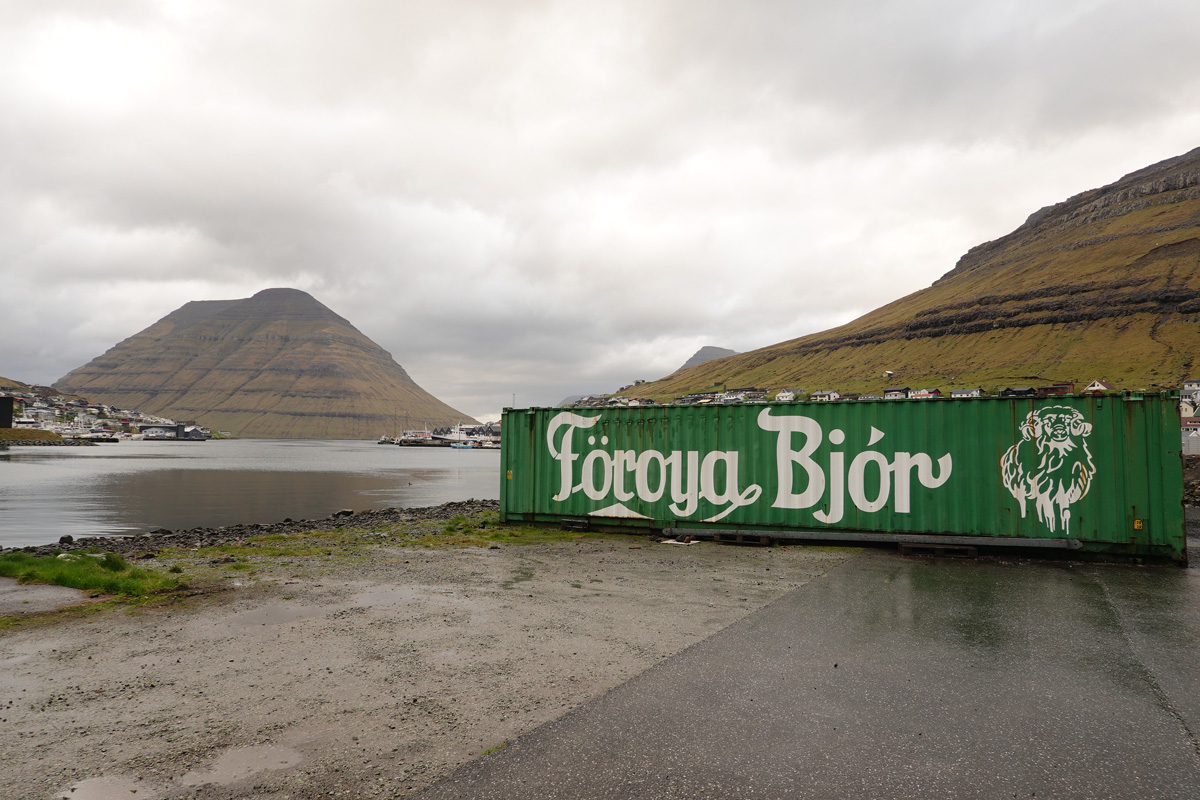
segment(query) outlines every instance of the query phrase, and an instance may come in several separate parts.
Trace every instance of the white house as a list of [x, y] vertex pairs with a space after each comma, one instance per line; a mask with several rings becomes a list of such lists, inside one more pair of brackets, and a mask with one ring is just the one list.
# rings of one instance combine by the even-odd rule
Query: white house
[[951, 390], [950, 395], [951, 398], [963, 398], [982, 397], [982, 391], [979, 387], [972, 389], [959, 389]]
[[910, 390], [909, 387], [891, 387], [884, 390], [884, 399], [908, 399]]
[[839, 399], [840, 395], [837, 391], [829, 390], [823, 390], [812, 393], [810, 399], [814, 401], [823, 402], [835, 401]]
[[795, 393], [791, 390], [787, 388], [783, 388], [777, 393], [774, 399], [778, 402], [793, 402], [795, 399]]
[[1183, 454], [1189, 456], [1200, 456], [1200, 418], [1194, 417], [1183, 420], [1182, 436], [1183, 450]]
[[1117, 391], [1117, 388], [1109, 382], [1102, 380], [1095, 380], [1090, 383], [1082, 390], [1081, 394], [1110, 392]]

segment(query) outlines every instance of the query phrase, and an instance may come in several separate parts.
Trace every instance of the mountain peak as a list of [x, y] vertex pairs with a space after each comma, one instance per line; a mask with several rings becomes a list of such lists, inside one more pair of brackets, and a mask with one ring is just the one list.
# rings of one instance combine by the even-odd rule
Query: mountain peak
[[296, 310], [308, 308], [318, 308], [333, 314], [331, 310], [307, 292], [298, 289], [282, 287], [277, 287], [262, 290], [240, 302], [254, 306], [270, 306], [279, 308]]
[[738, 354], [737, 351], [725, 348], [713, 346], [703, 346], [684, 363], [677, 371], [682, 370], [718, 359]]
[[450, 425], [470, 419], [421, 389], [388, 353], [307, 292], [288, 288], [270, 288], [243, 300], [190, 302], [56, 382], [55, 386], [109, 404], [177, 419], [186, 419], [243, 436], [278, 438], [374, 438], [383, 433], [397, 433], [402, 428]]

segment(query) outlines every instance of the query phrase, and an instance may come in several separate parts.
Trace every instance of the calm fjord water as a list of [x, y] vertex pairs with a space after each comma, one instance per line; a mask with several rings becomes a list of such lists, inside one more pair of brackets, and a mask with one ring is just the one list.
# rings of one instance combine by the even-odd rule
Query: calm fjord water
[[0, 450], [0, 546], [10, 547], [52, 543], [67, 534], [77, 537], [132, 534], [162, 528], [173, 530], [324, 517], [346, 507], [355, 510], [426, 506], [464, 499], [498, 499], [500, 451], [397, 447], [362, 441], [262, 440], [246, 439], [199, 442], [127, 441], [91, 447], [14, 447]]

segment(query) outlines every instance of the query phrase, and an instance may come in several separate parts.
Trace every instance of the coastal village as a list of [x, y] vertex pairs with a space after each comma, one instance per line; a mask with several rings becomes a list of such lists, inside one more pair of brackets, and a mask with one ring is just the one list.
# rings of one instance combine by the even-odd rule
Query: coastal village
[[[1076, 384], [1071, 382], [1037, 386], [1007, 387], [991, 393], [979, 388], [960, 388], [944, 393], [938, 388], [916, 388], [897, 386], [885, 388], [881, 394], [864, 394], [824, 389], [808, 393], [798, 388], [782, 388], [774, 391], [758, 388], [719, 388], [712, 391], [687, 394], [674, 398], [673, 405], [724, 405], [749, 403], [834, 402], [870, 402], [875, 401], [965, 399], [985, 397], [1015, 398], [1032, 397], [1043, 398], [1076, 394]], [[1200, 455], [1200, 378], [1184, 381], [1179, 390], [1179, 406], [1184, 455]], [[652, 399], [620, 394], [645, 382], [640, 380], [621, 388], [615, 395], [585, 396], [569, 404], [574, 407], [636, 407], [660, 405]], [[1107, 380], [1096, 379], [1077, 392], [1082, 395], [1106, 395], [1124, 393]]]
[[92, 403], [83, 398], [62, 395], [49, 388], [35, 386], [26, 391], [0, 391], [0, 427], [50, 432], [66, 440], [104, 442], [125, 439], [159, 439], [204, 440], [213, 437], [212, 431], [191, 421], [179, 421], [103, 404]]
[[[57, 394], [52, 388], [35, 386], [26, 391], [0, 391], [0, 428], [48, 432], [64, 441], [79, 443], [102, 443], [126, 440], [158, 440], [203, 441], [213, 438], [232, 438], [228, 431], [214, 431], [193, 421], [181, 421], [89, 401], [83, 398]], [[498, 449], [500, 444], [501, 422], [408, 429], [396, 437], [382, 435], [377, 443], [407, 446], [424, 446], [478, 449]], [[53, 440], [24, 440], [25, 445]]]
[[460, 424], [455, 426], [414, 429], [405, 430], [398, 436], [381, 435], [376, 443], [404, 446], [431, 447], [450, 447], [456, 449], [499, 449], [501, 440], [501, 422], [497, 421], [481, 424]]
[[[671, 402], [681, 405], [731, 404], [765, 402], [797, 402], [868, 401], [914, 399], [962, 399], [994, 396], [1004, 398], [1065, 396], [1076, 394], [1076, 383], [1070, 382], [1031, 387], [1009, 387], [990, 392], [980, 388], [963, 388], [944, 392], [938, 388], [912, 388], [905, 386], [886, 387], [881, 394], [865, 394], [823, 389], [809, 393], [799, 388], [783, 388], [773, 390], [750, 387], [744, 388], [717, 389], [678, 396]], [[584, 396], [566, 405], [581, 407], [623, 406], [628, 407], [659, 405], [654, 399], [627, 396], [620, 393], [646, 382], [640, 380], [629, 386], [623, 387], [612, 395]], [[1179, 390], [1181, 417], [1193, 417], [1200, 408], [1200, 378], [1183, 382]], [[1119, 389], [1105, 380], [1094, 380], [1077, 392], [1084, 395], [1122, 393]]]
[[[215, 432], [193, 421], [180, 421], [57, 394], [47, 387], [32, 387], [27, 391], [0, 391], [0, 427], [46, 431], [72, 441], [114, 442], [124, 439], [159, 439], [199, 441], [230, 436], [226, 431]], [[1074, 382], [1037, 386], [1007, 387], [991, 393], [979, 388], [958, 388], [945, 393], [937, 388], [886, 387], [881, 394], [864, 394], [823, 389], [808, 393], [799, 388], [764, 389], [752, 387], [724, 388], [674, 397], [673, 405], [726, 405], [752, 403], [835, 402], [965, 399], [993, 396], [1002, 398], [1051, 397], [1077, 394]], [[382, 434], [376, 443], [404, 446], [449, 447], [464, 449], [497, 449], [501, 442], [501, 421], [487, 423], [407, 429], [395, 436]], [[1200, 455], [1200, 379], [1184, 380], [1178, 392], [1184, 455]], [[637, 407], [661, 405], [653, 399], [620, 394], [645, 382], [638, 381], [611, 395], [585, 396], [564, 405], [572, 407]], [[1098, 378], [1078, 391], [1081, 395], [1121, 394], [1113, 384]]]

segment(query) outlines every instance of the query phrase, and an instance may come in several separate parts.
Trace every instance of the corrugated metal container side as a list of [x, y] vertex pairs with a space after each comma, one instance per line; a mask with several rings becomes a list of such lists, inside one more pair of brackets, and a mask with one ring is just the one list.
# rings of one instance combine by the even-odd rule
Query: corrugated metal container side
[[667, 528], [768, 533], [775, 538], [810, 538], [856, 531], [883, 540], [903, 534], [985, 538], [978, 542], [1051, 546], [1186, 561], [1178, 407], [1168, 394], [857, 402], [506, 410], [503, 417], [501, 515], [507, 521], [588, 520], [592, 527]]

